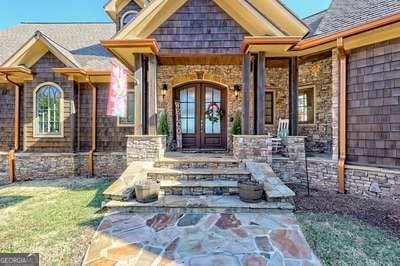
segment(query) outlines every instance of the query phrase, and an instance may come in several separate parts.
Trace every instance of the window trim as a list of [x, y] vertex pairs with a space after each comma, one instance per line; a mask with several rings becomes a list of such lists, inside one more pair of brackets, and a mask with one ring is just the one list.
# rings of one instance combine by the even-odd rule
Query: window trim
[[316, 97], [316, 86], [314, 85], [302, 85], [304, 86], [299, 86], [298, 91], [298, 96], [300, 93], [300, 91], [310, 89], [312, 89], [313, 93], [313, 119], [312, 121], [302, 122], [299, 120], [298, 119], [298, 124], [302, 126], [313, 126], [315, 125], [316, 117], [317, 106]]
[[[36, 138], [64, 138], [64, 111], [65, 113], [64, 106], [64, 92], [62, 88], [57, 84], [53, 82], [46, 82], [39, 84], [33, 91], [33, 121], [32, 119], [33, 125], [33, 137]], [[56, 88], [60, 91], [61, 95], [60, 100], [60, 133], [58, 134], [43, 134], [38, 132], [37, 123], [36, 111], [37, 99], [37, 93], [43, 86], [51, 86]]]
[[[134, 122], [130, 124], [124, 124], [120, 122], [120, 117], [117, 117], [117, 127], [122, 128], [130, 128], [135, 127], [135, 122]], [[134, 96], [134, 100], [135, 100], [136, 100], [135, 95], [135, 90], [133, 89], [129, 89], [128, 88], [127, 93], [133, 92]], [[136, 102], [134, 101], [134, 106], [136, 109]], [[129, 102], [128, 104], [127, 102], [127, 108], [128, 106]]]
[[[123, 28], [130, 23], [129, 21], [126, 25], [123, 25], [123, 22], [126, 17], [131, 14], [135, 14], [137, 16], [139, 12], [135, 10], [130, 10], [126, 12], [121, 16], [120, 22], [119, 20], [121, 30]], [[133, 21], [136, 17], [132, 20]]]
[[276, 118], [275, 120], [276, 108], [276, 94], [275, 90], [269, 89], [268, 89], [264, 91], [266, 92], [264, 93], [272, 93], [272, 105], [273, 103], [272, 110], [272, 123], [267, 123], [265, 120], [265, 125], [270, 126], [276, 125], [275, 124], [275, 122]]

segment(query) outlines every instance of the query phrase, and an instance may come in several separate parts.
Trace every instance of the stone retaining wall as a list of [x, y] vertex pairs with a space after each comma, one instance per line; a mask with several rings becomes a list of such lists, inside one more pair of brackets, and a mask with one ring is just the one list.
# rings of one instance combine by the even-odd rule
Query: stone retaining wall
[[239, 160], [243, 160], [247, 159], [252, 160], [259, 162], [263, 162], [272, 163], [272, 142], [270, 137], [266, 135], [237, 135], [233, 137], [233, 153], [235, 158]]
[[[345, 177], [346, 183], [345, 185], [347, 193], [359, 195], [363, 197], [367, 197], [390, 198], [394, 200], [400, 200], [400, 170], [394, 170], [362, 166], [346, 165]], [[307, 158], [307, 169], [311, 188], [315, 188], [323, 190], [337, 191], [338, 187], [337, 168], [337, 161], [327, 159], [313, 158]], [[279, 177], [286, 182], [300, 183], [306, 185], [306, 173], [300, 161], [295, 161], [282, 157], [274, 157], [272, 167]]]
[[3, 184], [7, 183], [9, 179], [8, 174], [8, 154], [4, 152], [0, 152], [0, 185]]
[[166, 136], [135, 136], [131, 135], [127, 137], [127, 158], [128, 164], [135, 161], [149, 161], [156, 160], [160, 158], [165, 154], [166, 150]]
[[[15, 159], [15, 174], [17, 180], [48, 179], [67, 178], [77, 176], [84, 176], [88, 175], [87, 166], [88, 153], [17, 153]], [[94, 172], [95, 176], [118, 177], [126, 168], [126, 154], [121, 152], [119, 153], [94, 153]]]

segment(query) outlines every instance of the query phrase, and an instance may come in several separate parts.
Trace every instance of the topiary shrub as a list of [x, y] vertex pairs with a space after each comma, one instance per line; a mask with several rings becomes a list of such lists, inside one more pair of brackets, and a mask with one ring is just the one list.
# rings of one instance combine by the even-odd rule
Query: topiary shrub
[[231, 134], [234, 135], [240, 135], [242, 134], [241, 121], [241, 116], [239, 112], [238, 111], [235, 115], [233, 122], [233, 125], [231, 129]]
[[159, 120], [159, 122], [157, 130], [157, 134], [160, 135], [164, 135], [169, 136], [170, 132], [169, 128], [168, 121], [167, 113], [164, 111], [165, 112], [161, 113]]

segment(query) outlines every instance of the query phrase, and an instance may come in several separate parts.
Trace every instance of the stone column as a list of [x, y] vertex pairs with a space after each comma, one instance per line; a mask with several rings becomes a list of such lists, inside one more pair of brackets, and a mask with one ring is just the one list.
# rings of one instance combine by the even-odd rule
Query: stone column
[[149, 125], [148, 130], [149, 135], [156, 135], [157, 133], [157, 81], [156, 83], [157, 77], [157, 59], [155, 55], [150, 55], [149, 57], [148, 80], [148, 121]]
[[134, 57], [135, 62], [134, 67], [135, 89], [135, 128], [134, 126], [135, 135], [142, 135], [143, 133], [143, 115], [142, 111], [143, 103], [143, 94], [145, 83], [144, 85], [143, 78], [143, 77], [142, 54], [135, 54]]
[[339, 75], [338, 64], [339, 66], [338, 57], [338, 53], [337, 49], [333, 49], [335, 50], [332, 50], [332, 160], [337, 161], [338, 159], [338, 142], [339, 130], [338, 126], [339, 110]]
[[298, 66], [298, 62], [297, 57], [292, 57], [294, 58], [290, 58], [289, 65], [289, 135], [292, 136], [297, 136], [298, 118]]

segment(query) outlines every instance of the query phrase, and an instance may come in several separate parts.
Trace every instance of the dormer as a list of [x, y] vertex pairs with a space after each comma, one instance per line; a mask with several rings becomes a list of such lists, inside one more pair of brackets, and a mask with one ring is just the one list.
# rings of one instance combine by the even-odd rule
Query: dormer
[[148, 4], [149, 0], [109, 0], [104, 8], [107, 13], [116, 25], [117, 32], [130, 22], [135, 19], [140, 11]]

